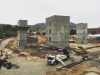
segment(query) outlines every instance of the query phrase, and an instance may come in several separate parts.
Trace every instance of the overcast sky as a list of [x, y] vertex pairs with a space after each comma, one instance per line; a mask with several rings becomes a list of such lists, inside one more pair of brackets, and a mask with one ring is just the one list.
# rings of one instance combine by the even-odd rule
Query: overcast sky
[[0, 0], [0, 23], [7, 24], [12, 24], [14, 25], [18, 23], [16, 22], [20, 19], [24, 20], [28, 20], [28, 25], [32, 25], [38, 23], [46, 22], [45, 19], [45, 18], [55, 15], [71, 16], [70, 17], [70, 22], [79, 23], [88, 23], [88, 27], [91, 28], [96, 27], [94, 28], [99, 27], [100, 27], [100, 0]]

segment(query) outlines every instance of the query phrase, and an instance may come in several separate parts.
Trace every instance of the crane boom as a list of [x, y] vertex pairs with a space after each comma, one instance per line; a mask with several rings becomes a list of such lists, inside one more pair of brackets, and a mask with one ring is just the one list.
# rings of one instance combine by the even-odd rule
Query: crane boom
[[42, 32], [39, 28], [38, 31], [39, 32], [42, 39], [38, 41], [40, 42], [38, 43], [46, 43], [46, 40], [43, 34], [42, 33]]

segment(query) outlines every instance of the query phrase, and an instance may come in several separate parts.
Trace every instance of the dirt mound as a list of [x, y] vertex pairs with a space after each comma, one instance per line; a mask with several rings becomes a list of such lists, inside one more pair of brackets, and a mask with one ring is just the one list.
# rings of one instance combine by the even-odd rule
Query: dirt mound
[[9, 41], [5, 46], [5, 48], [18, 48], [18, 39], [16, 38], [14, 38], [10, 40]]

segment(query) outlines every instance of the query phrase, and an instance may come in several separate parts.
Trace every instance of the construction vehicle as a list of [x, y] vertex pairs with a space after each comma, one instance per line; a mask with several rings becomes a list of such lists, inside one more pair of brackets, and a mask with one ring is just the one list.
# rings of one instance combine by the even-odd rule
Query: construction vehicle
[[87, 54], [88, 52], [82, 47], [80, 46], [77, 48], [81, 49], [77, 51], [76, 54], [81, 55]]
[[76, 53], [78, 55], [83, 55], [89, 53], [85, 50], [87, 49], [82, 48], [84, 47], [79, 46], [78, 49], [69, 47], [65, 47], [66, 50], [70, 51], [71, 49], [71, 51]]
[[40, 40], [39, 38], [37, 43], [32, 45], [33, 44], [27, 44], [27, 48], [32, 47], [39, 47], [39, 49], [41, 45], [46, 43], [46, 40], [43, 34], [42, 33], [41, 29], [38, 29], [38, 33], [40, 34], [41, 38]]
[[42, 33], [41, 29], [39, 27], [38, 32], [40, 33], [41, 39], [37, 41], [39, 42], [37, 43], [40, 50], [41, 49], [43, 48], [40, 46], [44, 46], [45, 42], [46, 44], [46, 39]]
[[68, 58], [69, 60], [69, 55], [59, 54], [57, 55], [50, 55], [46, 57], [48, 58], [44, 59], [48, 62], [46, 63], [50, 65], [55, 65], [59, 63], [63, 63], [61, 64], [65, 65], [63, 61], [67, 60]]
[[41, 39], [42, 40], [38, 40], [38, 43], [41, 44], [45, 44], [46, 43], [46, 39], [42, 33], [42, 32], [39, 28], [38, 31], [40, 33]]

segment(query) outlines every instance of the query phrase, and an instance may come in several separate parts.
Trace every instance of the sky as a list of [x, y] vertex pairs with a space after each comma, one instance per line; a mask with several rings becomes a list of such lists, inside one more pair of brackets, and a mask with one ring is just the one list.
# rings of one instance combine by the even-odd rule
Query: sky
[[44, 23], [46, 22], [46, 18], [51, 16], [55, 15], [70, 16], [70, 22], [73, 22], [77, 24], [78, 23], [86, 23], [88, 24], [88, 28], [95, 28], [100, 27], [100, 0], [0, 0], [0, 23], [4, 24], [8, 24], [15, 25], [17, 24], [18, 20], [28, 20], [28, 25], [33, 25], [39, 23]]

